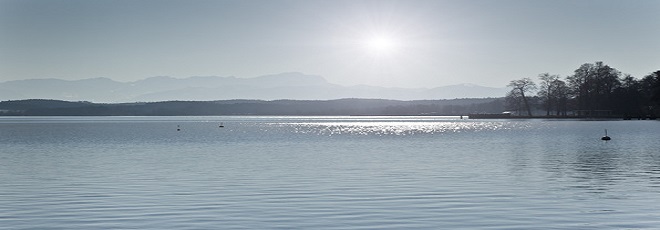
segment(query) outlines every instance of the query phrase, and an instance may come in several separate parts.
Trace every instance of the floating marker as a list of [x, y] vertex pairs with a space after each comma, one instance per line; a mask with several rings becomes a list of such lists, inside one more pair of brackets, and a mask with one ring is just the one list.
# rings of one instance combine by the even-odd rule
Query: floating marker
[[604, 136], [600, 139], [603, 140], [608, 141], [612, 139], [609, 137], [607, 133], [607, 129], [605, 129], [605, 136]]

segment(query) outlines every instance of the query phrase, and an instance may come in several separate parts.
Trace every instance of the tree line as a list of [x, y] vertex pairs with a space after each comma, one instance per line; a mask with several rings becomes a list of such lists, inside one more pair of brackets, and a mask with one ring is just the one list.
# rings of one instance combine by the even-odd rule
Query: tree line
[[505, 103], [506, 109], [511, 110], [522, 116], [533, 116], [533, 110], [542, 111], [548, 116], [574, 116], [601, 117], [614, 116], [646, 118], [646, 117], [655, 118], [660, 112], [660, 69], [640, 79], [635, 78], [629, 74], [623, 74], [618, 70], [599, 61], [594, 63], [586, 63], [577, 68], [572, 75], [562, 78], [558, 75], [543, 73], [538, 75], [538, 84], [532, 79], [528, 77], [511, 81], [508, 85], [511, 89], [505, 97]]
[[277, 100], [273, 101], [251, 100], [197, 101], [174, 101], [139, 103], [106, 104], [87, 102], [73, 102], [37, 99], [0, 102], [0, 116], [187, 116], [210, 115], [466, 115], [472, 113], [497, 113], [502, 111], [505, 102], [499, 98], [484, 98], [479, 99], [426, 100], [410, 101], [385, 100], [381, 99], [348, 99], [326, 100]]

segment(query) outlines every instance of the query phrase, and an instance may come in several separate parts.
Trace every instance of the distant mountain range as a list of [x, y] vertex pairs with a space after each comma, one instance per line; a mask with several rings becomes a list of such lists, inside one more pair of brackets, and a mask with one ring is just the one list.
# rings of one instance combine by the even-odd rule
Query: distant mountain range
[[133, 82], [119, 82], [106, 78], [95, 78], [73, 81], [57, 79], [36, 79], [9, 81], [0, 83], [0, 101], [11, 100], [36, 99], [50, 99], [72, 101], [86, 101], [106, 103], [170, 101], [174, 100], [189, 101], [204, 101], [238, 99], [276, 100], [281, 99], [304, 100], [328, 100], [344, 98], [372, 98], [402, 100], [416, 100], [441, 99], [504, 97], [507, 88], [497, 88], [480, 86], [472, 84], [465, 84], [446, 86], [434, 88], [391, 88], [361, 85], [355, 86], [343, 86], [329, 83], [323, 77], [298, 73], [283, 73], [252, 78], [220, 77], [215, 76], [203, 77], [176, 78], [168, 77], [153, 77]]

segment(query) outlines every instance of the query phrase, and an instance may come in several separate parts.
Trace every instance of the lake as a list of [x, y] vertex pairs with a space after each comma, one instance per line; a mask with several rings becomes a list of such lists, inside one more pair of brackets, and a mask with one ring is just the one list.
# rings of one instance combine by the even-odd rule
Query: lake
[[[210, 117], [0, 117], [0, 229], [640, 229], [660, 228], [660, 121], [546, 120], [474, 120], [455, 117]], [[612, 141], [601, 141], [606, 128]]]

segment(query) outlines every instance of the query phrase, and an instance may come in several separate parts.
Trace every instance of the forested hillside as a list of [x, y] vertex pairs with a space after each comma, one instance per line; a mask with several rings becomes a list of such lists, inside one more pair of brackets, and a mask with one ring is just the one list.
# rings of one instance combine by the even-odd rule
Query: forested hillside
[[406, 101], [374, 99], [307, 100], [277, 100], [273, 101], [251, 100], [197, 101], [175, 101], [140, 103], [103, 104], [86, 102], [72, 102], [53, 100], [24, 100], [0, 102], [0, 115], [9, 116], [170, 116], [203, 115], [465, 115], [471, 113], [501, 113], [504, 107], [502, 99], [492, 98], [479, 99], [430, 100]]

